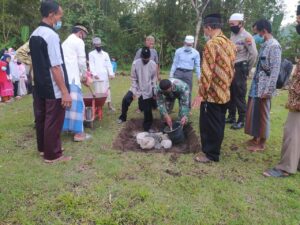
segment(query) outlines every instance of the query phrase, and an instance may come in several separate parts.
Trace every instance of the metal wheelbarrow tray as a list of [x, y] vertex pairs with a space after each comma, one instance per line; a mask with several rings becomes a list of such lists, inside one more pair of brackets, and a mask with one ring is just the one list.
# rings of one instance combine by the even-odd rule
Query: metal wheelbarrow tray
[[103, 117], [103, 106], [105, 103], [107, 96], [106, 92], [102, 94], [95, 94], [93, 97], [93, 94], [85, 94], [83, 97], [84, 102], [85, 106], [85, 117], [84, 115], [85, 121], [91, 126], [89, 127], [93, 128], [93, 123], [96, 117], [97, 116], [98, 116], [98, 120], [101, 121]]

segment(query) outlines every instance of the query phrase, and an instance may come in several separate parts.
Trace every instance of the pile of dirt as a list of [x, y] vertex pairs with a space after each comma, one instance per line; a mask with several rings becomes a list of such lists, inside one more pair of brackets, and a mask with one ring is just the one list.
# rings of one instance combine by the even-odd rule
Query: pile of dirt
[[[143, 119], [132, 119], [126, 122], [125, 127], [121, 130], [119, 134], [116, 138], [113, 143], [113, 148], [124, 151], [150, 152], [162, 153], [163, 152], [184, 153], [182, 154], [191, 153], [195, 153], [199, 152], [201, 148], [199, 139], [196, 133], [191, 124], [187, 124], [183, 129], [185, 136], [185, 142], [175, 145], [173, 145], [171, 149], [165, 150], [164, 149], [158, 150], [155, 149], [151, 150], [145, 150], [140, 148], [136, 141], [136, 136], [138, 132], [143, 132], [142, 127]], [[156, 132], [160, 132], [162, 124], [160, 120], [154, 120], [153, 122], [152, 129]]]

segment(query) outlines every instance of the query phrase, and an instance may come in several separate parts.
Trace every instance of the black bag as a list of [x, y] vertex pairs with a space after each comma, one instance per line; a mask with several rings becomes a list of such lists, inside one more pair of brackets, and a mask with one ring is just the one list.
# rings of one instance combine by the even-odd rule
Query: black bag
[[279, 89], [283, 88], [287, 83], [290, 77], [293, 67], [293, 66], [292, 62], [286, 59], [283, 59], [281, 63], [280, 70], [280, 71], [276, 85], [276, 88]]

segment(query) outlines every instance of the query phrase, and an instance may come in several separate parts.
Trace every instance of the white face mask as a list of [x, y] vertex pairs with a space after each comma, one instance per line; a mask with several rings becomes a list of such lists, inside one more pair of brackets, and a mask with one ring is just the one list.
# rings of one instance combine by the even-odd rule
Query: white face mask
[[7, 67], [3, 66], [1, 68], [2, 71], [6, 71], [7, 69]]

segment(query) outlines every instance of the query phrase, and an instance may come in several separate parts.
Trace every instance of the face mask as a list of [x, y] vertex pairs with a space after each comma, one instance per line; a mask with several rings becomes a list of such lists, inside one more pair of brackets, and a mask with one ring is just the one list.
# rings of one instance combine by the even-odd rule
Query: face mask
[[231, 26], [230, 29], [234, 34], [238, 34], [241, 28], [237, 25], [238, 26]]
[[257, 34], [255, 34], [254, 36], [253, 34], [254, 41], [255, 39], [256, 44], [262, 44], [264, 42], [264, 38]]
[[56, 24], [55, 23], [53, 27], [55, 30], [59, 30], [62, 26], [62, 21], [57, 21]]
[[204, 38], [207, 43], [210, 39], [210, 36], [206, 35], [204, 35]]
[[21, 62], [17, 62], [18, 65], [21, 65]]
[[189, 52], [193, 49], [192, 48], [191, 46], [184, 46], [184, 51]]
[[7, 69], [7, 67], [3, 66], [1, 68], [2, 71], [6, 71]]
[[96, 47], [94, 48], [98, 51], [96, 52], [101, 52], [102, 48], [100, 47]]
[[300, 25], [299, 23], [296, 27], [296, 30], [299, 35], [300, 33]]
[[148, 64], [149, 60], [142, 59], [144, 65]]

